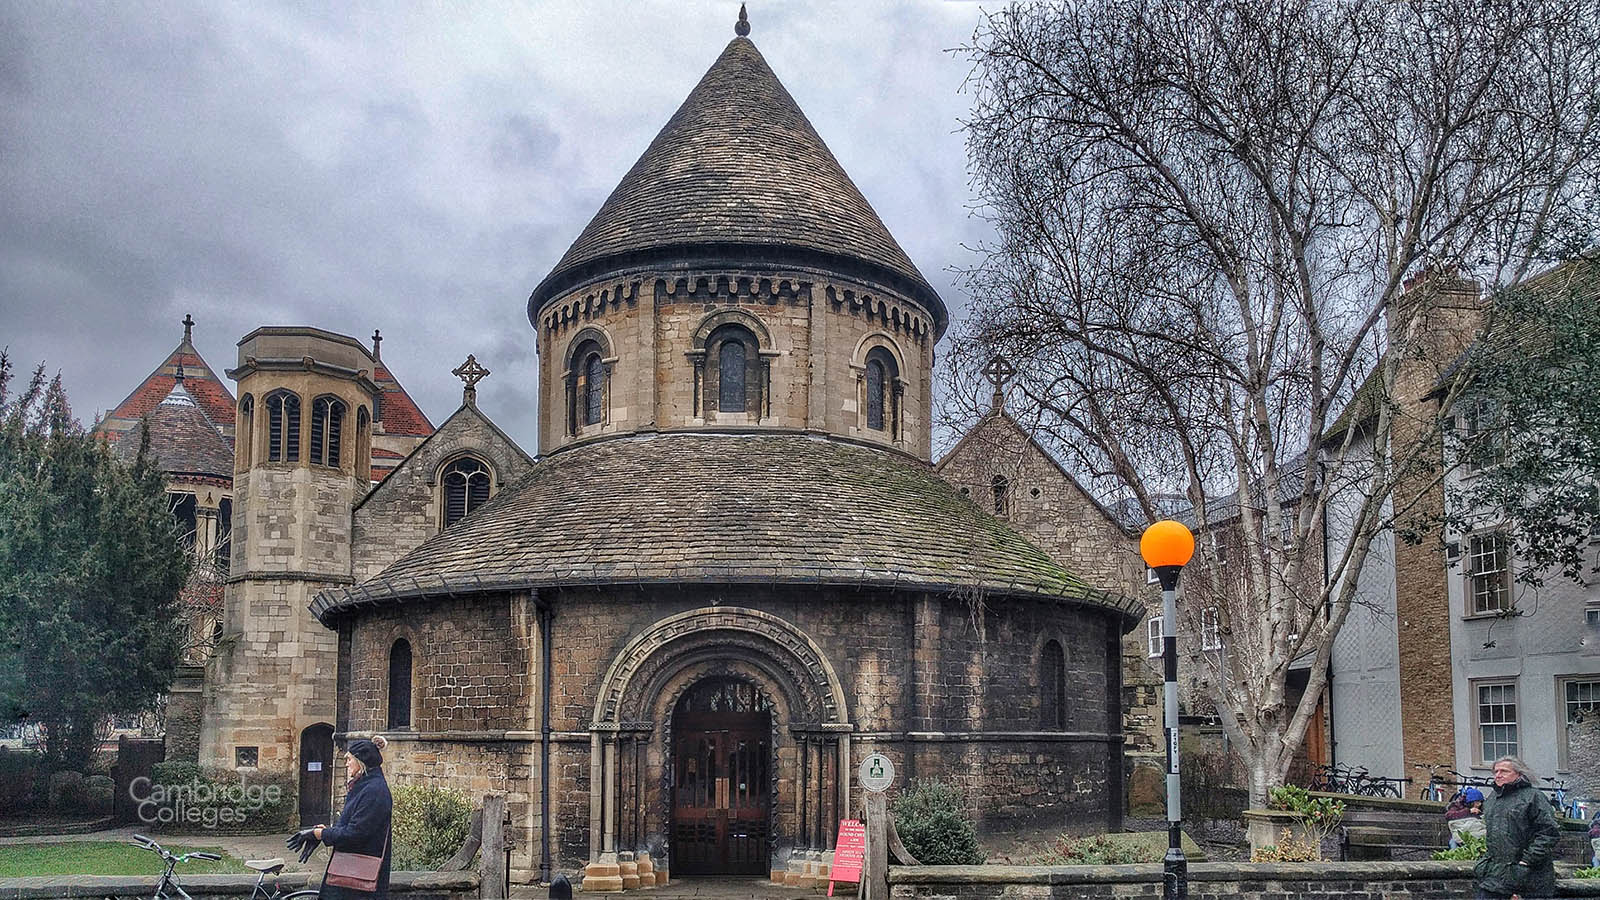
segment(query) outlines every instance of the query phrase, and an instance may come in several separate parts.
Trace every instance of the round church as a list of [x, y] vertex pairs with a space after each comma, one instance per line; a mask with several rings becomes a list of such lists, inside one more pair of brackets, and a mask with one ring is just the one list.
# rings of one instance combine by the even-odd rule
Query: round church
[[1141, 615], [1133, 601], [1090, 585], [936, 475], [931, 462], [934, 346], [949, 322], [946, 307], [856, 188], [755, 47], [744, 20], [730, 43], [527, 302], [539, 359], [540, 453], [518, 477], [489, 472], [469, 514], [381, 569], [317, 592], [310, 608], [337, 646], [336, 733], [387, 735], [390, 777], [507, 794], [517, 845], [512, 868], [538, 874], [606, 865], [618, 851], [646, 851], [673, 875], [767, 873], [799, 851], [830, 849], [840, 819], [858, 815], [857, 764], [874, 751], [888, 756], [904, 779], [934, 776], [960, 786], [982, 826], [1120, 828], [1122, 797], [1121, 637]]

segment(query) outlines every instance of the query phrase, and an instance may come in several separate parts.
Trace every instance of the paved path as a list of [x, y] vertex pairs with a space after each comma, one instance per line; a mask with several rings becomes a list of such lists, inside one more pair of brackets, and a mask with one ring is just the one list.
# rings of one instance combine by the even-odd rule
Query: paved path
[[[775, 886], [769, 879], [725, 878], [699, 878], [683, 880], [674, 879], [669, 885], [659, 888], [642, 889], [607, 895], [574, 893], [575, 897], [591, 897], [610, 896], [640, 900], [750, 900], [813, 900], [826, 897], [826, 888], [813, 890]], [[511, 900], [544, 900], [549, 896], [547, 888], [525, 885], [512, 885]], [[840, 884], [835, 891], [835, 899], [855, 900], [855, 884]]]

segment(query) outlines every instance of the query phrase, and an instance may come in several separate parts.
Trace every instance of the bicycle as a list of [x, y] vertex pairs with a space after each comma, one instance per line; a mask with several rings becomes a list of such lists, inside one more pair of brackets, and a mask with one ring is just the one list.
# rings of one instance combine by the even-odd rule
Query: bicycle
[[1549, 794], [1549, 799], [1557, 815], [1568, 818], [1579, 819], [1582, 814], [1576, 799], [1571, 803], [1566, 802], [1567, 787], [1566, 782], [1562, 779], [1546, 776], [1542, 780], [1551, 784], [1551, 787], [1539, 789]]
[[[220, 861], [221, 855], [199, 851], [175, 855], [148, 836], [134, 834], [131, 840], [135, 845], [159, 854], [165, 863], [164, 871], [155, 888], [151, 900], [193, 900], [176, 878], [176, 867], [190, 859]], [[265, 889], [265, 876], [279, 874], [285, 864], [282, 858], [246, 861], [245, 865], [258, 872], [258, 878], [251, 896], [251, 900], [314, 900], [320, 896], [320, 890], [302, 890], [284, 894], [276, 877], [270, 892]]]
[[1458, 774], [1438, 764], [1415, 764], [1413, 768], [1429, 770], [1428, 783], [1419, 790], [1419, 799], [1437, 802], [1445, 802], [1453, 797], [1453, 793], [1447, 797], [1444, 786], [1452, 783], [1441, 773]]
[[134, 834], [130, 842], [144, 849], [157, 853], [164, 861], [164, 870], [152, 896], [152, 900], [194, 900], [178, 882], [175, 876], [176, 867], [192, 859], [219, 861], [222, 857], [217, 854], [199, 851], [175, 855], [147, 836]]
[[[245, 861], [244, 866], [258, 872], [258, 877], [249, 900], [315, 900], [320, 897], [320, 889], [303, 889], [285, 894], [281, 892], [281, 884], [277, 876], [281, 873], [286, 862], [283, 858], [275, 858]], [[265, 878], [269, 875], [274, 876], [271, 893], [265, 889]]]

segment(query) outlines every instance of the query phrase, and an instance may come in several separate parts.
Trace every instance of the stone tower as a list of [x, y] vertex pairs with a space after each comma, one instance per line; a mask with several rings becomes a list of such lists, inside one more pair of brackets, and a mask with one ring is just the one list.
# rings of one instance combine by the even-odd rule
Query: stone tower
[[[239, 341], [238, 366], [227, 374], [239, 382], [236, 423], [232, 557], [224, 605], [224, 637], [208, 677], [200, 756], [202, 766], [280, 776], [298, 772], [302, 783], [310, 774], [320, 781], [331, 767], [338, 640], [306, 611], [311, 597], [324, 588], [351, 583], [351, 507], [370, 487], [372, 402], [379, 392], [373, 355], [356, 339], [308, 327], [262, 327]], [[302, 818], [324, 810], [305, 810], [303, 802], [328, 802], [321, 784], [301, 785]]]

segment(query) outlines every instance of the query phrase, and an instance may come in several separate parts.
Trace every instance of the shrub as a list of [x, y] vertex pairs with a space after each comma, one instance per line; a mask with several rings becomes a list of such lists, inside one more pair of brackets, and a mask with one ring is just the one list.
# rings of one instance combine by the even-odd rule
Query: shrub
[[435, 870], [454, 855], [466, 840], [473, 809], [471, 799], [459, 792], [438, 787], [419, 785], [398, 785], [391, 788], [393, 800], [393, 865], [396, 870]]
[[1028, 864], [1045, 865], [1115, 865], [1143, 863], [1160, 861], [1165, 850], [1154, 852], [1147, 848], [1115, 841], [1102, 834], [1087, 837], [1075, 838], [1068, 836], [1057, 838], [1048, 850], [1035, 859], [1030, 859]]
[[1312, 798], [1305, 789], [1290, 784], [1272, 788], [1269, 794], [1268, 808], [1289, 811], [1297, 815], [1308, 840], [1295, 844], [1304, 844], [1316, 848], [1316, 854], [1312, 859], [1320, 859], [1320, 847], [1323, 842], [1334, 830], [1342, 819], [1345, 807], [1343, 802], [1327, 797]]
[[1466, 835], [1462, 846], [1456, 848], [1437, 851], [1433, 853], [1431, 858], [1435, 860], [1473, 860], [1485, 856], [1487, 852], [1486, 839], [1472, 835]]
[[984, 855], [979, 849], [974, 825], [967, 816], [962, 796], [956, 788], [946, 783], [930, 779], [916, 779], [895, 799], [894, 812], [896, 828], [907, 849], [921, 862], [928, 865], [977, 864], [984, 862]]
[[0, 810], [17, 811], [35, 808], [44, 804], [48, 778], [43, 754], [31, 751], [0, 748]]
[[1586, 867], [1576, 870], [1571, 877], [1583, 879], [1600, 879], [1600, 867]]
[[291, 777], [260, 776], [251, 778], [229, 774], [207, 775], [194, 762], [161, 762], [152, 767], [150, 785], [142, 786], [136, 781], [133, 787], [137, 815], [141, 823], [163, 833], [270, 833], [287, 830], [296, 812], [297, 786]]
[[1321, 846], [1305, 841], [1301, 841], [1291, 836], [1285, 838], [1281, 844], [1264, 846], [1252, 852], [1251, 862], [1301, 862], [1316, 861], [1321, 858]]

